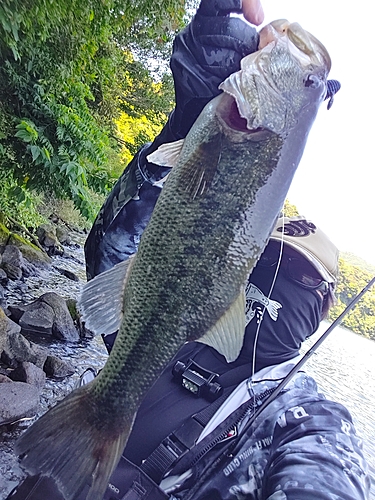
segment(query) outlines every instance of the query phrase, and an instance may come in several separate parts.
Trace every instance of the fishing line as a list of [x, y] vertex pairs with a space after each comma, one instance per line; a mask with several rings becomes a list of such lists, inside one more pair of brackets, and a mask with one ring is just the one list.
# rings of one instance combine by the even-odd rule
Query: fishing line
[[[253, 345], [252, 366], [251, 375], [249, 386], [252, 390], [253, 379], [254, 374], [255, 376], [256, 357], [256, 353], [260, 331], [260, 329], [264, 316], [266, 310], [266, 306], [264, 306], [261, 316], [258, 322], [254, 340]], [[278, 259], [276, 266], [275, 271], [273, 278], [267, 297], [269, 301], [274, 288], [279, 271], [281, 264], [282, 257], [283, 253], [284, 241], [284, 217], [282, 220], [282, 235], [280, 243], [280, 249]], [[255, 394], [253, 390], [253, 394], [254, 408], [256, 403], [255, 398]]]
[[336, 326], [340, 324], [345, 316], [350, 312], [362, 297], [375, 283], [375, 275], [349, 304], [344, 310], [328, 328], [324, 333], [313, 345], [298, 362], [271, 394], [265, 399], [263, 403], [253, 414], [246, 423], [241, 433], [242, 436], [264, 409], [272, 403], [293, 377], [310, 358], [314, 354], [316, 350], [328, 336]]

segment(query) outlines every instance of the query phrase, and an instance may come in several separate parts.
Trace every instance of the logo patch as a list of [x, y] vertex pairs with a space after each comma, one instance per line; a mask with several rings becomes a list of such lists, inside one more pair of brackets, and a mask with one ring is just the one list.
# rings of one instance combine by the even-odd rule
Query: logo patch
[[252, 283], [248, 283], [246, 290], [246, 326], [256, 316], [257, 323], [259, 323], [261, 319], [264, 309], [260, 306], [264, 306], [266, 311], [267, 311], [273, 321], [276, 321], [278, 317], [278, 309], [282, 307], [282, 306], [279, 302], [272, 300], [265, 296], [261, 290]]
[[283, 227], [278, 227], [276, 231], [281, 232], [287, 236], [298, 237], [303, 237], [311, 235], [309, 234], [314, 234], [317, 228], [313, 223], [303, 219], [301, 220], [291, 221]]

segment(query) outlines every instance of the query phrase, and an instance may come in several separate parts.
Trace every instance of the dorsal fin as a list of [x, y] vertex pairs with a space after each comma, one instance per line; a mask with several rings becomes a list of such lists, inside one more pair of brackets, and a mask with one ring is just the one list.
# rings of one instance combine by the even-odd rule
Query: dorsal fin
[[123, 296], [126, 282], [130, 267], [135, 255], [124, 261], [119, 263], [109, 270], [98, 275], [93, 279], [84, 285], [78, 304], [79, 309], [86, 327], [97, 335], [102, 334], [106, 335], [116, 332], [119, 328], [123, 315]]
[[231, 305], [224, 314], [211, 329], [200, 338], [197, 341], [211, 346], [226, 358], [227, 362], [231, 362], [237, 359], [243, 345], [246, 324], [245, 317], [245, 294], [243, 291]]

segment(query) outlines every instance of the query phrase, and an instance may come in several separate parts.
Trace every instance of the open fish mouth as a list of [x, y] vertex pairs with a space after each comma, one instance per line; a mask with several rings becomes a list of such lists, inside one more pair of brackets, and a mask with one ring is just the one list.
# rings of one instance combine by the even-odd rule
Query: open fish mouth
[[283, 18], [272, 22], [264, 27], [259, 34], [259, 44], [258, 49], [260, 50], [278, 40], [284, 38], [290, 51], [296, 58], [300, 60], [301, 64], [317, 66], [324, 66], [329, 73], [331, 66], [331, 60], [327, 50], [321, 42], [310, 33], [302, 28], [300, 24], [295, 22], [291, 23]]
[[[289, 120], [294, 120], [287, 110], [293, 108], [293, 99], [310, 101], [308, 94], [312, 90], [320, 93], [323, 99], [326, 94], [326, 78], [331, 67], [331, 59], [324, 45], [297, 23], [291, 23], [283, 19], [272, 22], [264, 27], [259, 34], [259, 50], [243, 58], [241, 62], [241, 69], [227, 78], [219, 87], [224, 93], [218, 111], [218, 115], [223, 125], [235, 133], [250, 134], [250, 138], [255, 132], [257, 138], [261, 131], [280, 133], [290, 125]], [[283, 56], [279, 57], [281, 52]]]
[[220, 115], [221, 117], [228, 127], [230, 127], [232, 130], [248, 134], [250, 134], [261, 130], [260, 127], [253, 129], [249, 129], [248, 126], [247, 119], [242, 116], [241, 115], [237, 104], [237, 100], [233, 97], [229, 95], [225, 96], [226, 103], [222, 102], [222, 109]]

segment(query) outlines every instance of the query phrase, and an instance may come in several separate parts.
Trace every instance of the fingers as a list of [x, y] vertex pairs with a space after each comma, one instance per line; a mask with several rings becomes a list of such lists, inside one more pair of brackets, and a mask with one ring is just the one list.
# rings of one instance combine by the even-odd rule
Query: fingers
[[243, 14], [246, 20], [255, 25], [260, 25], [264, 20], [264, 12], [260, 0], [242, 0], [242, 8]]
[[201, 15], [208, 16], [228, 15], [231, 12], [235, 12], [239, 13], [242, 11], [245, 17], [251, 24], [258, 25], [262, 23], [264, 19], [264, 12], [261, 4], [261, 0], [201, 0], [197, 13]]

